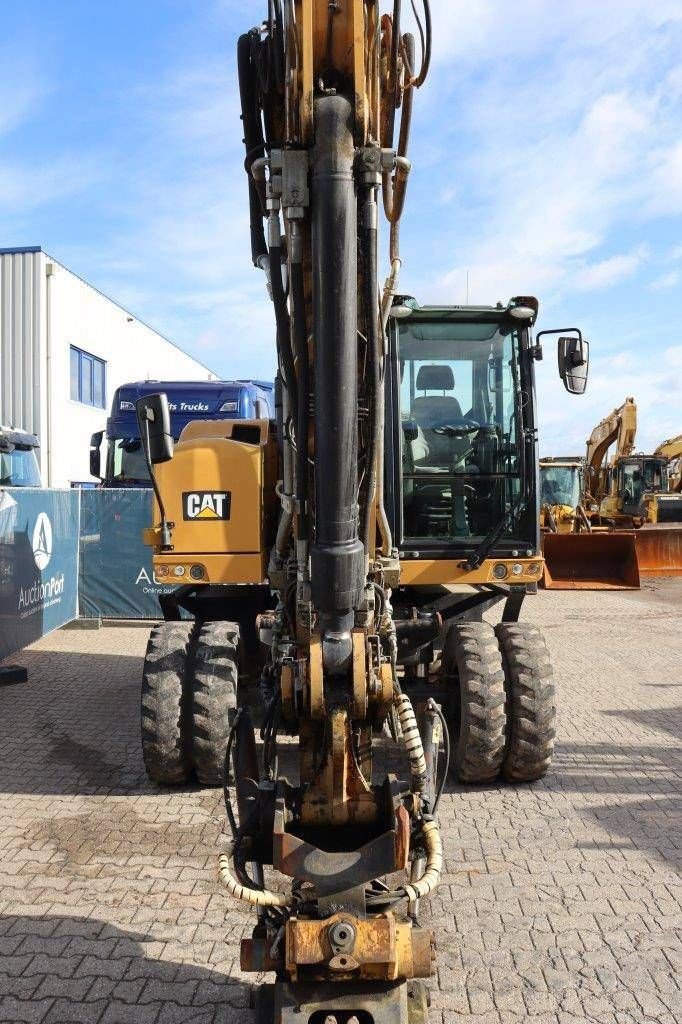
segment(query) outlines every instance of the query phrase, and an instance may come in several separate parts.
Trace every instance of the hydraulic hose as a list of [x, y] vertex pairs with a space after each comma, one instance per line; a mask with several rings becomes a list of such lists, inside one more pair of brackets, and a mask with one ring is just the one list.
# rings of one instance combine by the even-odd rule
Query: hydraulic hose
[[269, 260], [272, 294], [276, 324], [277, 345], [281, 362], [285, 384], [287, 389], [290, 410], [295, 419], [298, 402], [296, 374], [291, 346], [290, 324], [282, 278], [282, 258], [283, 254], [278, 215], [271, 213], [269, 228], [270, 241]]
[[442, 842], [437, 821], [425, 821], [422, 827], [422, 834], [427, 855], [425, 872], [417, 881], [406, 882], [403, 887], [409, 899], [413, 901], [426, 896], [438, 886], [442, 872], [443, 860], [443, 853]]
[[250, 221], [251, 252], [254, 265], [261, 268], [267, 253], [264, 230], [264, 208], [263, 199], [251, 174], [251, 166], [255, 158], [260, 158], [266, 153], [256, 84], [256, 76], [252, 61], [252, 42], [251, 33], [245, 33], [239, 37], [237, 55], [239, 88], [246, 155], [245, 166], [248, 177]]
[[233, 897], [261, 907], [286, 907], [290, 905], [290, 898], [266, 889], [261, 891], [243, 886], [234, 876], [231, 871], [229, 857], [225, 854], [221, 854], [218, 861], [219, 875], [224, 886]]
[[421, 737], [412, 705], [406, 693], [400, 693], [396, 696], [395, 705], [410, 763], [413, 782], [413, 787], [417, 792], [421, 791], [427, 776], [427, 767]]

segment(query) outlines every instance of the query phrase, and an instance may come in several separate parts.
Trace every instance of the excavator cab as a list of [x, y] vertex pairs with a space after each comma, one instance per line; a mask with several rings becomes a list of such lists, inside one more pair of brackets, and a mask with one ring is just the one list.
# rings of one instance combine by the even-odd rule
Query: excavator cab
[[387, 515], [403, 561], [465, 559], [495, 533], [488, 556], [523, 552], [526, 557], [538, 552], [536, 471], [537, 456], [525, 437], [534, 435], [533, 403], [522, 403], [520, 395], [532, 393], [533, 358], [529, 332], [530, 322], [516, 320], [509, 307], [409, 308], [409, 315], [390, 319], [390, 372], [387, 384]]
[[668, 486], [666, 468], [667, 464], [665, 459], [642, 456], [635, 456], [622, 459], [616, 469], [616, 489], [621, 501], [622, 513], [629, 516], [647, 518], [646, 503], [646, 497], [668, 492]]

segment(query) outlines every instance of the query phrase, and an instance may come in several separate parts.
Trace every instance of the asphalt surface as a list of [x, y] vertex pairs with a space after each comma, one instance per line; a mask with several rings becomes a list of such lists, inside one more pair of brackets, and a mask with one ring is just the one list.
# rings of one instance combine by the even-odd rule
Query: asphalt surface
[[[432, 983], [432, 1021], [492, 1024], [530, 1018], [537, 1022], [676, 1022], [682, 1020], [681, 859], [682, 581], [660, 581], [630, 593], [543, 593], [527, 602], [524, 617], [544, 629], [553, 655], [560, 707], [557, 749], [551, 775], [532, 787], [448, 788], [440, 810], [446, 860], [444, 883], [423, 911], [438, 935], [438, 972]], [[252, 929], [251, 915], [222, 892], [216, 883], [216, 851], [224, 823], [221, 794], [208, 789], [160, 790], [145, 779], [139, 744], [139, 681], [147, 631], [139, 628], [106, 628], [97, 632], [63, 631], [47, 637], [15, 659], [29, 668], [29, 683], [0, 689], [0, 1022], [252, 1022], [249, 999], [251, 979], [239, 973], [239, 939]]]

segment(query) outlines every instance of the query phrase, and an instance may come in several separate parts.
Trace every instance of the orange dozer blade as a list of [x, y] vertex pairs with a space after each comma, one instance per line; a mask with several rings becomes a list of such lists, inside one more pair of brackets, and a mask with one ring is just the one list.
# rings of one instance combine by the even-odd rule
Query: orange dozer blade
[[543, 535], [543, 548], [545, 560], [545, 570], [543, 584], [546, 589], [567, 590], [616, 590], [639, 589], [640, 583], [636, 553], [634, 530], [609, 533], [583, 533], [569, 534], [547, 533]]
[[636, 550], [640, 575], [644, 577], [665, 577], [682, 576], [682, 525], [674, 527], [650, 525], [643, 527], [636, 532]]

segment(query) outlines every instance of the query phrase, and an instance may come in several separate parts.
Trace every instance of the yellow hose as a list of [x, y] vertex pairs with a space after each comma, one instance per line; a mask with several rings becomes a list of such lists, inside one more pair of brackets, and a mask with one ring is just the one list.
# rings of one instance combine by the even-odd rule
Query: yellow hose
[[421, 737], [412, 705], [408, 696], [404, 693], [400, 693], [395, 700], [395, 704], [411, 766], [411, 771], [416, 784], [416, 789], [419, 790], [426, 775], [427, 769]]
[[218, 862], [220, 879], [230, 894], [234, 897], [257, 906], [280, 907], [287, 907], [290, 902], [286, 896], [267, 890], [260, 891], [241, 885], [233, 875], [230, 869], [230, 862], [227, 855], [221, 854]]
[[442, 872], [443, 860], [442, 844], [438, 824], [434, 821], [424, 822], [422, 832], [427, 853], [427, 859], [425, 871], [421, 878], [414, 882], [406, 883], [403, 887], [410, 900], [416, 900], [429, 894], [438, 886]]

